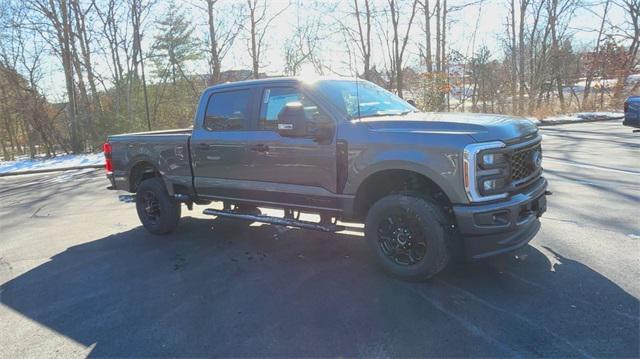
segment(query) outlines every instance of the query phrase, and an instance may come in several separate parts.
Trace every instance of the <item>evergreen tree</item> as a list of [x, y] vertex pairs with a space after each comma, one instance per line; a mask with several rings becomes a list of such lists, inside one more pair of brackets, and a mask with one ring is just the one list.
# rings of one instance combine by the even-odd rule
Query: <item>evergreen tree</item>
[[186, 75], [185, 65], [189, 62], [200, 59], [201, 55], [200, 50], [200, 44], [197, 39], [193, 36], [194, 26], [189, 24], [183, 11], [182, 11], [173, 0], [168, 3], [168, 7], [164, 16], [158, 23], [158, 35], [155, 36], [155, 42], [153, 47], [156, 70], [156, 74], [162, 82], [166, 81], [169, 76], [174, 85], [178, 78], [182, 78], [188, 82], [190, 82]]

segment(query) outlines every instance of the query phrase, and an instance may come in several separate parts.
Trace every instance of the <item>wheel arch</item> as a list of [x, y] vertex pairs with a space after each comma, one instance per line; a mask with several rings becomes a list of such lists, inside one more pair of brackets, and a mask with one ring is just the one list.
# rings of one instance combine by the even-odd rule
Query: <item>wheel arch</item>
[[139, 185], [142, 181], [149, 178], [158, 177], [162, 177], [160, 172], [157, 167], [151, 159], [145, 156], [141, 156], [131, 161], [130, 167], [128, 171], [128, 180], [129, 188], [130, 192], [136, 192]]
[[415, 193], [429, 197], [448, 211], [451, 207], [452, 200], [445, 189], [447, 187], [435, 180], [435, 176], [415, 165], [394, 161], [394, 164], [387, 164], [371, 171], [359, 181], [355, 191], [355, 196], [353, 204], [353, 213], [356, 218], [364, 218], [368, 210], [376, 201], [385, 196], [392, 193]]

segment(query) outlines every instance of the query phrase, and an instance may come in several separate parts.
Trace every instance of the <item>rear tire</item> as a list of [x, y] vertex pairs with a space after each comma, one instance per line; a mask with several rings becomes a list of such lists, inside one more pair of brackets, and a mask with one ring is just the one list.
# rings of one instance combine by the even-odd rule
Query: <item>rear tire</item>
[[450, 256], [447, 244], [454, 239], [444, 213], [440, 206], [427, 199], [399, 194], [385, 196], [376, 202], [370, 209], [366, 218], [365, 233], [367, 242], [377, 258], [380, 265], [388, 272], [404, 280], [419, 281], [428, 279], [435, 275], [445, 268], [449, 260]]
[[174, 230], [178, 225], [181, 215], [181, 204], [169, 195], [161, 178], [155, 177], [144, 180], [137, 188], [136, 201], [136, 209], [141, 222], [148, 231], [157, 235], [166, 234]]

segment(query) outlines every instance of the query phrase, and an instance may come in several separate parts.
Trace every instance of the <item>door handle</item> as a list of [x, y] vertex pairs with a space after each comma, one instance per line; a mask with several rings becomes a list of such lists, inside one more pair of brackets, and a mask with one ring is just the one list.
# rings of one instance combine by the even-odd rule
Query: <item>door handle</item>
[[269, 151], [269, 146], [268, 146], [264, 144], [258, 144], [256, 145], [251, 147], [250, 149], [251, 151], [260, 152], [265, 152]]
[[202, 150], [209, 150], [211, 147], [211, 145], [206, 143], [200, 143], [197, 145], [197, 149]]

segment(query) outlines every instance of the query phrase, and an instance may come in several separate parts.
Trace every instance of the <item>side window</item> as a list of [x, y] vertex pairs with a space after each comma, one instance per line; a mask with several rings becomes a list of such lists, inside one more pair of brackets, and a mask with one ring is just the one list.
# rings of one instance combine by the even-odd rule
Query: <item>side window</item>
[[246, 125], [246, 120], [248, 116], [249, 106], [251, 95], [249, 90], [237, 90], [227, 92], [215, 93], [210, 96], [207, 105], [204, 123], [204, 129], [211, 131], [240, 131], [245, 129]]
[[304, 106], [307, 119], [312, 121], [321, 117], [326, 117], [316, 104], [296, 88], [290, 87], [274, 87], [272, 88], [266, 88], [263, 93], [262, 103], [260, 107], [260, 118], [258, 128], [262, 130], [277, 130], [278, 113], [290, 102], [300, 102]]

